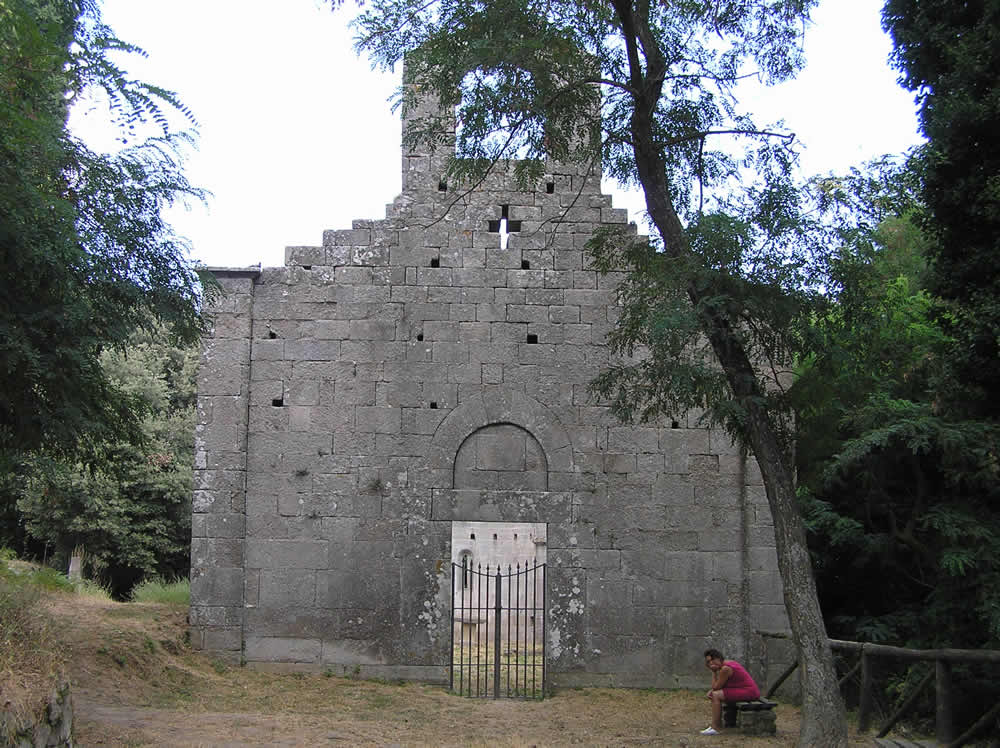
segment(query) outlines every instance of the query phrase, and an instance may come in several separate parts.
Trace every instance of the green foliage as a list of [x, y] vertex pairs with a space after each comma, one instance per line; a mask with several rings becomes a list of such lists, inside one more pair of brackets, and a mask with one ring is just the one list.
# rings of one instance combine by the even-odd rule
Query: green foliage
[[1000, 117], [1000, 92], [996, 72], [1000, 67], [1000, 45], [995, 41], [1000, 20], [1000, 0], [982, 0], [972, 3], [956, 3], [945, 0], [888, 0], [883, 11], [883, 24], [895, 41], [893, 58], [904, 85], [916, 93], [920, 108], [921, 127], [929, 142], [921, 155], [920, 187], [927, 213], [921, 226], [932, 240], [928, 252], [931, 263], [930, 290], [949, 303], [941, 322], [956, 341], [949, 354], [958, 387], [940, 393], [954, 410], [1000, 418], [1000, 335], [1000, 270], [995, 259], [1000, 251], [1000, 130], [995, 126]]
[[[956, 355], [956, 306], [932, 295], [929, 289], [937, 271], [926, 260], [936, 252], [934, 236], [927, 233], [928, 212], [923, 200], [923, 157], [919, 152], [900, 165], [885, 161], [844, 178], [824, 180], [825, 195], [862, 219], [842, 234], [843, 244], [830, 263], [836, 303], [814, 321], [815, 350], [799, 361], [798, 378], [789, 395], [797, 406], [799, 498], [808, 529], [817, 581], [829, 632], [833, 637], [916, 647], [997, 648], [1000, 643], [1000, 524], [997, 452], [1000, 430], [995, 419], [971, 415], [977, 409], [958, 403], [966, 389]], [[997, 683], [990, 671], [955, 668], [956, 725], [969, 725], [996, 701]], [[885, 695], [898, 706], [924, 675], [920, 669], [886, 660], [875, 682], [886, 685]], [[918, 699], [915, 721], [933, 720], [933, 697]]]
[[[645, 421], [678, 416], [694, 408], [703, 412], [706, 422], [723, 425], [738, 440], [747, 443], [748, 413], [751, 406], [770, 414], [770, 427], [790, 454], [791, 436], [787, 429], [790, 408], [785, 389], [789, 379], [788, 362], [808, 348], [812, 320], [828, 303], [820, 291], [824, 269], [810, 257], [829, 230], [789, 205], [799, 199], [788, 196], [785, 208], [790, 215], [771, 227], [760, 217], [769, 210], [754, 202], [730, 206], [728, 211], [693, 217], [685, 233], [697, 258], [674, 257], [655, 246], [640, 244], [609, 231], [599, 231], [590, 245], [596, 269], [606, 272], [623, 267], [630, 269], [617, 288], [622, 313], [608, 340], [617, 360], [591, 384], [593, 392], [608, 400], [620, 418]], [[712, 338], [706, 335], [706, 319], [740, 321], [724, 327], [729, 346], [741, 350], [742, 367], [720, 367]], [[747, 199], [770, 199], [749, 190]], [[765, 247], [786, 246], [772, 253]], [[786, 182], [779, 191], [791, 190]]]
[[28, 576], [28, 582], [33, 585], [45, 590], [70, 592], [75, 590], [73, 583], [68, 579], [66, 575], [50, 567], [43, 566], [35, 569]]
[[101, 364], [102, 352], [121, 349], [134, 331], [165, 323], [181, 340], [194, 340], [200, 329], [200, 288], [197, 276], [184, 256], [187, 246], [162, 219], [162, 209], [178, 200], [201, 199], [203, 193], [189, 184], [181, 170], [183, 148], [190, 146], [191, 136], [163, 131], [161, 136], [133, 143], [116, 154], [95, 154], [66, 131], [68, 104], [87, 90], [103, 88], [125, 133], [144, 120], [166, 125], [166, 111], [178, 105], [173, 93], [131, 79], [110, 60], [112, 52], [142, 51], [115, 38], [102, 23], [95, 3], [70, 0], [5, 0], [0, 6], [0, 296], [0, 359], [5, 373], [0, 386], [0, 459], [5, 475], [16, 472], [23, 455], [43, 449], [51, 455], [69, 455], [90, 439], [139, 432], [141, 405], [113, 385]]
[[999, 588], [1000, 528], [997, 451], [1000, 431], [991, 419], [971, 419], [941, 396], [956, 389], [951, 353], [954, 347], [947, 307], [919, 286], [927, 270], [920, 258], [929, 245], [915, 224], [924, 210], [913, 187], [913, 160], [893, 171], [886, 162], [876, 165], [873, 175], [856, 174], [837, 185], [869, 204], [869, 223], [846, 237], [850, 240], [831, 261], [831, 275], [838, 290], [837, 304], [815, 321], [816, 351], [802, 360], [792, 394], [798, 413], [800, 497], [816, 554], [814, 558], [825, 609], [832, 613], [832, 635], [919, 646], [994, 647], [1000, 642]]
[[[479, 177], [500, 159], [519, 157], [521, 169], [538, 169], [546, 158], [603, 164], [610, 174], [634, 184], [637, 176], [631, 129], [639, 75], [664, 73], [667, 89], [653, 101], [656, 136], [671, 162], [672, 181], [679, 186], [709, 178], [719, 184], [733, 175], [739, 160], [704, 142], [737, 130], [755, 142], [768, 141], [744, 115], [736, 115], [724, 92], [736, 83], [741, 64], [757, 64], [763, 77], [772, 80], [787, 78], [802, 63], [797, 44], [798, 22], [813, 3], [807, 1], [761, 0], [750, 2], [655, 4], [646, 8], [646, 16], [623, 18], [625, 6], [580, 4], [575, 2], [539, 3], [510, 0], [485, 4], [451, 2], [421, 5], [385, 0], [368, 5], [358, 20], [358, 48], [387, 68], [407, 57], [406, 80], [398, 99], [405, 106], [414, 102], [417, 88], [437, 94], [444, 106], [456, 105], [458, 122], [456, 176]], [[434, 111], [418, 119], [407, 139], [440, 146], [452, 128], [451, 118]], [[635, 27], [642, 26], [648, 69], [630, 70], [629, 38]], [[682, 202], [694, 197], [689, 189], [679, 189]]]
[[3, 566], [0, 570], [0, 641], [4, 642], [3, 651], [10, 652], [14, 647], [12, 643], [26, 637], [31, 628], [30, 624], [34, 614], [33, 609], [41, 594], [38, 586], [26, 583], [16, 575], [10, 572]]
[[174, 577], [188, 572], [197, 359], [195, 347], [179, 348], [160, 341], [161, 335], [140, 333], [123, 353], [104, 353], [101, 364], [108, 379], [131, 400], [139, 402], [146, 415], [141, 424], [141, 441], [123, 438], [92, 441], [86, 462], [40, 456], [30, 459], [17, 506], [20, 521], [32, 538], [45, 541], [63, 559], [77, 546], [86, 547], [89, 572], [109, 582], [115, 594], [122, 595], [142, 576]]
[[111, 587], [96, 581], [85, 579], [74, 583], [76, 594], [86, 597], [104, 600], [112, 600]]
[[7, 562], [16, 560], [16, 556], [11, 551], [8, 558], [0, 557], [0, 580], [9, 585], [27, 587], [38, 591], [42, 590], [73, 593], [89, 597], [104, 599], [111, 599], [108, 589], [95, 582], [89, 580], [73, 581], [66, 575], [53, 568], [26, 562], [17, 562], [16, 566]]
[[186, 579], [179, 579], [167, 582], [160, 578], [150, 578], [142, 581], [133, 588], [130, 598], [134, 602], [147, 602], [168, 604], [186, 607], [190, 604], [190, 582]]
[[[837, 538], [845, 552], [818, 554], [820, 580], [827, 608], [839, 611], [834, 623], [843, 634], [929, 647], [944, 646], [998, 648], [1000, 639], [1000, 523], [997, 454], [1000, 438], [1000, 276], [995, 259], [1000, 246], [1000, 91], [995, 72], [1000, 62], [996, 33], [1000, 20], [1000, 2], [951, 3], [944, 0], [887, 0], [882, 22], [894, 39], [894, 59], [904, 85], [916, 93], [926, 145], [915, 153], [904, 179], [908, 184], [909, 207], [898, 204], [894, 221], [882, 224], [924, 261], [922, 267], [892, 267], [889, 243], [857, 267], [874, 269], [872, 282], [843, 284], [862, 292], [843, 294], [837, 316], [827, 319], [830, 349], [841, 353], [839, 365], [809, 360], [805, 380], [828, 389], [799, 423], [807, 434], [826, 434], [811, 442], [815, 459], [802, 475], [810, 496], [822, 497], [827, 510], [809, 515], [816, 549]], [[970, 673], [954, 699], [967, 711], [958, 721], [975, 719], [995, 701], [1000, 687], [992, 671]], [[874, 189], [877, 202], [899, 192]]]

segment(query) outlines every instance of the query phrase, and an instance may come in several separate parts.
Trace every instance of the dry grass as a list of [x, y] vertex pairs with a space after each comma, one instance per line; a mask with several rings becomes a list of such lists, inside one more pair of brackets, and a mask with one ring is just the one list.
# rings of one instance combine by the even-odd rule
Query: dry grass
[[[747, 738], [734, 733], [708, 739], [696, 734], [708, 724], [708, 707], [703, 694], [683, 691], [562, 689], [543, 701], [468, 699], [428, 685], [379, 683], [314, 673], [270, 673], [227, 665], [190, 649], [186, 636], [186, 608], [161, 604], [122, 603], [51, 592], [40, 603], [50, 618], [60, 623], [49, 640], [64, 654], [76, 704], [76, 742], [83, 746], [313, 745], [317, 744], [431, 746], [625, 746], [629, 745], [794, 746], [800, 716], [795, 708], [782, 705], [778, 711], [778, 735], [773, 738]], [[854, 745], [870, 745], [870, 740], [854, 739]]]
[[[519, 648], [515, 645], [503, 646], [499, 649], [499, 692], [501, 696], [513, 698], [542, 698], [544, 677], [544, 652], [541, 646]], [[477, 646], [467, 641], [462, 641], [454, 645], [452, 665], [453, 688], [456, 693], [479, 698], [486, 698], [493, 695], [497, 685], [494, 676], [494, 663], [497, 658], [495, 649], [491, 643]]]
[[0, 738], [8, 741], [21, 725], [33, 723], [45, 708], [47, 699], [60, 677], [65, 663], [65, 656], [58, 644], [54, 623], [42, 608], [40, 602], [44, 593], [40, 587], [27, 581], [31, 571], [15, 561], [0, 561], [0, 706], [5, 714], [0, 723]]

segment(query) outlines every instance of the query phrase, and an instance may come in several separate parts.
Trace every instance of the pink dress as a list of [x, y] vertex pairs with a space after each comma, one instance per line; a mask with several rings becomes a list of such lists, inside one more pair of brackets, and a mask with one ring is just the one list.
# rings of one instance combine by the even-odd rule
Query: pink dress
[[724, 665], [730, 667], [732, 671], [731, 675], [722, 689], [725, 701], [729, 702], [754, 700], [760, 698], [760, 689], [741, 664], [734, 661], [725, 661]]

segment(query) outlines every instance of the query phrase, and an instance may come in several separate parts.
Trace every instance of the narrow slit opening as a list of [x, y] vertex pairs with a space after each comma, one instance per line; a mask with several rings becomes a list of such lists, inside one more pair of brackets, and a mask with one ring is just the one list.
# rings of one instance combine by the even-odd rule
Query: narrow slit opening
[[555, 189], [555, 185], [554, 182], [547, 182], [546, 185], [546, 193], [549, 194], [554, 194]]

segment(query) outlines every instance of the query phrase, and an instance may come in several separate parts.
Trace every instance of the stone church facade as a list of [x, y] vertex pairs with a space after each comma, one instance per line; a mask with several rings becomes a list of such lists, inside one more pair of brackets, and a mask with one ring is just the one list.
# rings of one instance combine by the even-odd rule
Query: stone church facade
[[552, 163], [535, 190], [519, 191], [507, 173], [496, 173], [469, 194], [444, 182], [445, 150], [403, 149], [403, 189], [381, 220], [356, 220], [351, 229], [324, 231], [322, 246], [287, 248], [284, 268], [213, 269], [224, 292], [213, 304], [213, 327], [202, 343], [192, 527], [191, 626], [196, 647], [262, 667], [305, 668], [446, 683], [450, 655], [453, 523], [523, 523], [543, 529], [547, 570], [545, 641], [549, 681], [557, 685], [703, 686], [702, 652], [712, 645], [765, 669], [756, 631], [787, 631], [768, 506], [756, 464], [719, 432], [699, 426], [695, 415], [655, 425], [624, 426], [588, 394], [587, 384], [610, 362], [605, 337], [616, 321], [615, 277], [590, 271], [583, 246], [598, 227], [610, 224], [635, 231], [600, 188], [599, 172]]

